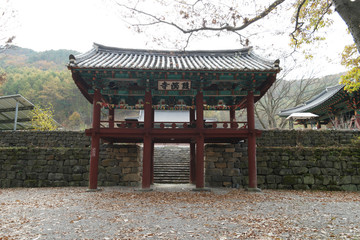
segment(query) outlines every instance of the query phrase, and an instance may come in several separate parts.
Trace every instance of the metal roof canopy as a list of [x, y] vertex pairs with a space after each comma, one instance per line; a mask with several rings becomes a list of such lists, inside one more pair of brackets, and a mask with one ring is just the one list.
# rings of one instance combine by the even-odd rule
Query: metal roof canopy
[[31, 120], [31, 112], [34, 108], [34, 104], [33, 104], [21, 95], [19, 94], [15, 94], [17, 95], [0, 96], [0, 130], [17, 130], [17, 126], [23, 129], [29, 128], [31, 124], [29, 123]]
[[308, 112], [300, 112], [296, 113], [293, 113], [288, 117], [285, 119], [291, 119], [295, 120], [300, 119], [310, 119], [314, 118], [319, 117], [318, 115]]

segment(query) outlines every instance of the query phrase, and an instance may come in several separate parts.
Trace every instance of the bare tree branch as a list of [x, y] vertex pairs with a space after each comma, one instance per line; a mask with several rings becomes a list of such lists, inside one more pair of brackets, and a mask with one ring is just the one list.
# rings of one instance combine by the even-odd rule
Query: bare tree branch
[[[284, 2], [286, 0], [276, 0], [269, 6], [266, 9], [256, 16], [250, 19], [246, 19], [242, 25], [237, 27], [226, 24], [224, 26], [216, 27], [210, 27], [206, 26], [206, 23], [201, 27], [190, 29], [186, 29], [175, 23], [166, 21], [152, 14], [145, 12], [134, 7], [129, 7], [123, 4], [117, 3], [119, 6], [138, 13], [149, 17], [153, 19], [155, 21], [150, 24], [146, 24], [149, 25], [160, 24], [160, 23], [168, 25], [174, 27], [183, 33], [187, 34], [202, 31], [227, 31], [234, 32], [242, 30], [246, 28], [252, 24], [265, 17], [271, 12], [278, 6]], [[139, 26], [141, 25], [140, 24], [135, 24], [135, 26]], [[145, 25], [141, 24], [143, 27]]]
[[297, 43], [298, 41], [294, 34], [298, 31], [299, 31], [301, 27], [303, 24], [304, 23], [300, 23], [299, 20], [300, 13], [303, 6], [307, 0], [303, 0], [299, 5], [297, 9], [297, 12], [295, 18], [295, 24], [294, 31], [290, 34], [295, 42], [295, 46], [297, 46]]

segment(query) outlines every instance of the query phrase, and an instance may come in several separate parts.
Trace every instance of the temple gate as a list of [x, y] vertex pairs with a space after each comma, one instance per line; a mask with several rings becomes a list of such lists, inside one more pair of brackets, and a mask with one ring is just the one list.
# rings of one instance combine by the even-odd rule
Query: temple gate
[[[262, 97], [276, 79], [276, 75], [280, 70], [278, 61], [267, 61], [254, 54], [251, 47], [237, 50], [211, 51], [156, 51], [115, 48], [94, 44], [94, 48], [85, 54], [76, 56], [70, 55], [68, 68], [72, 73], [73, 80], [81, 92], [89, 102], [93, 103], [93, 117], [92, 128], [86, 130], [86, 134], [92, 137], [89, 184], [89, 189], [97, 189], [99, 146], [100, 139], [114, 143], [143, 143], [143, 162], [142, 189], [148, 189], [153, 182], [154, 148], [154, 143], [190, 143], [190, 182], [196, 184], [197, 189], [204, 189], [204, 143], [236, 143], [244, 139], [248, 140], [249, 189], [257, 189], [256, 148], [256, 137], [262, 133], [255, 128], [254, 103]], [[179, 122], [167, 123], [154, 121], [154, 113], [155, 109], [166, 110], [179, 110], [188, 111], [190, 122]], [[140, 122], [133, 119], [122, 121], [114, 120], [115, 112], [125, 109], [144, 109], [144, 121]], [[231, 120], [227, 122], [204, 122], [204, 110], [215, 110], [227, 112]], [[247, 121], [237, 121], [235, 117], [235, 110], [245, 108], [247, 113]], [[100, 118], [101, 108], [108, 108], [108, 119], [104, 120]]]

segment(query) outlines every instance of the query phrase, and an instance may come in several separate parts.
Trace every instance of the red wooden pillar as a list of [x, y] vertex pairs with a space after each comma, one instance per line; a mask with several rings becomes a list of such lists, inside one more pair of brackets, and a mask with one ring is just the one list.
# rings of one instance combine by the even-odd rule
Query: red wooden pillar
[[[155, 183], [154, 182], [154, 143], [152, 140], [151, 147], [151, 184]], [[152, 107], [151, 112], [151, 123], [152, 121], [151, 128], [155, 127], [154, 126], [154, 117], [155, 111]]]
[[360, 111], [355, 109], [354, 111], [355, 113], [355, 129], [360, 129]]
[[143, 140], [143, 166], [142, 185], [142, 189], [146, 189], [150, 188], [151, 180], [151, 168], [152, 146], [152, 139], [150, 135], [150, 131], [152, 126], [152, 98], [151, 93], [147, 91], [145, 94], [144, 118], [144, 122], [145, 134]]
[[235, 126], [234, 121], [236, 120], [235, 117], [235, 107], [233, 106], [231, 106], [230, 111], [230, 124], [231, 128], [235, 128]]
[[115, 121], [114, 116], [115, 111], [114, 108], [109, 108], [109, 120], [108, 118], [109, 124], [109, 128], [114, 128], [114, 119]]
[[200, 133], [198, 137], [196, 139], [196, 188], [204, 188], [204, 137], [202, 131], [204, 127], [203, 108], [203, 93], [199, 91], [196, 97], [196, 126]]
[[100, 138], [98, 134], [98, 132], [100, 128], [100, 115], [101, 107], [98, 103], [101, 99], [101, 95], [99, 91], [100, 90], [96, 90], [93, 97], [93, 109], [92, 130], [91, 148], [90, 163], [89, 184], [89, 189], [93, 189], [93, 190], [97, 189], [98, 171], [99, 152]]
[[[195, 150], [195, 144], [192, 139], [190, 143], [190, 183], [195, 183], [196, 181], [196, 167]], [[194, 109], [190, 109], [190, 127], [191, 125], [192, 127], [195, 122], [195, 111]]]
[[249, 91], [247, 97], [247, 113], [248, 129], [249, 133], [248, 134], [248, 159], [249, 185], [249, 189], [257, 189], [257, 177], [256, 156], [256, 142], [255, 127], [254, 106], [254, 95], [252, 91]]
[[150, 181], [152, 185], [154, 182], [154, 143], [152, 140], [151, 145], [151, 171], [150, 176], [151, 174], [151, 179]]

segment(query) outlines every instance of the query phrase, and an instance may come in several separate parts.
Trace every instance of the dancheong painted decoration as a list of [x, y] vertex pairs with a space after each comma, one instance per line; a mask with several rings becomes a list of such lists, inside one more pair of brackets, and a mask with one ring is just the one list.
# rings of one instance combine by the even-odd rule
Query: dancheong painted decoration
[[[256, 138], [261, 132], [255, 129], [254, 118], [254, 103], [260, 99], [272, 85], [279, 70], [279, 61], [268, 61], [256, 55], [252, 48], [218, 51], [161, 51], [117, 48], [94, 44], [93, 49], [86, 53], [76, 56], [70, 54], [68, 67], [77, 86], [86, 99], [93, 104], [93, 123], [92, 128], [86, 130], [86, 134], [92, 137], [92, 146], [90, 168], [90, 189], [97, 189], [97, 183], [99, 148], [99, 138], [109, 142], [134, 143], [143, 143], [143, 164], [142, 187], [146, 189], [153, 183], [153, 153], [154, 143], [190, 143], [190, 177], [189, 181], [196, 184], [196, 188], [204, 188], [204, 144], [212, 142], [225, 143], [247, 139], [249, 155], [249, 188], [257, 188], [256, 171]], [[163, 123], [154, 121], [154, 110], [175, 110], [188, 111], [190, 121], [184, 122]], [[144, 116], [143, 121], [131, 119], [120, 121], [114, 120], [114, 112], [124, 109], [136, 109], [143, 110]], [[219, 110], [228, 112], [230, 121], [226, 122], [205, 122], [203, 115], [203, 110]], [[235, 120], [235, 110], [245, 108], [247, 113], [247, 121], [242, 122]], [[100, 108], [108, 109], [108, 117], [106, 121], [100, 121]]]

